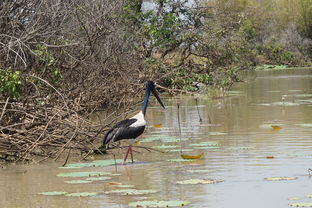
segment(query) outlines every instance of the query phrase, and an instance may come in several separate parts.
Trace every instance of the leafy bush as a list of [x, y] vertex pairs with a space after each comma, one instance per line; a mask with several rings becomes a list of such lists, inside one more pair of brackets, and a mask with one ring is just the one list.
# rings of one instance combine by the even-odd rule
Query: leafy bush
[[3, 96], [7, 97], [11, 97], [18, 98], [22, 95], [22, 78], [19, 71], [4, 70], [0, 69], [0, 92]]

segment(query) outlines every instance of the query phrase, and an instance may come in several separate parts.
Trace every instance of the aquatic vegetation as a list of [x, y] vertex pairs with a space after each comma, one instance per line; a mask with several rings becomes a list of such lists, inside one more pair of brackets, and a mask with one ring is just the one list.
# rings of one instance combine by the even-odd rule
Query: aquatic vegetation
[[144, 201], [130, 202], [128, 205], [131, 207], [137, 207], [148, 208], [146, 207], [153, 208], [172, 207], [182, 207], [191, 203], [188, 201], [158, 201], [154, 200], [156, 201]]
[[112, 173], [110, 172], [70, 172], [68, 173], [60, 173], [56, 176], [63, 177], [92, 177], [97, 176], [112, 175]]
[[172, 162], [190, 162], [190, 160], [181, 158], [176, 158], [178, 159], [169, 159], [165, 161]]
[[152, 148], [165, 149], [174, 149], [180, 147], [176, 145], [162, 145], [160, 146], [155, 146]]
[[90, 178], [85, 178], [85, 180], [90, 181], [102, 181], [111, 179], [111, 177], [88, 177]]
[[39, 193], [40, 195], [51, 196], [58, 196], [67, 194], [68, 192], [54, 191], [50, 192], [43, 192]]
[[141, 195], [150, 194], [158, 192], [157, 190], [145, 190], [129, 189], [117, 189], [113, 190], [105, 192], [105, 194], [110, 194], [127, 195]]
[[193, 146], [196, 147], [201, 146], [199, 147], [204, 146], [217, 146], [220, 144], [218, 142], [210, 141], [208, 142], [203, 142], [199, 143], [189, 144], [189, 146]]
[[312, 127], [312, 123], [304, 123], [300, 124], [296, 124], [297, 126], [304, 127]]
[[295, 180], [298, 178], [296, 177], [268, 177], [270, 178], [265, 178], [265, 180], [270, 181], [274, 181], [289, 180]]
[[194, 147], [194, 149], [203, 150], [209, 150], [210, 149], [211, 150], [216, 149], [220, 149], [220, 146], [196, 146], [198, 147]]
[[211, 136], [218, 136], [223, 135], [227, 135], [227, 133], [221, 132], [209, 132], [208, 134]]
[[286, 124], [278, 123], [263, 123], [265, 124], [261, 124], [259, 127], [259, 128], [266, 129], [271, 129], [275, 130], [275, 129], [277, 130], [283, 128], [281, 127], [285, 125]]
[[292, 197], [288, 198], [288, 200], [299, 200], [299, 198], [297, 197]]
[[197, 155], [191, 155], [181, 154], [181, 157], [184, 159], [192, 160], [197, 159], [201, 159], [204, 155], [204, 153], [201, 153]]
[[170, 149], [165, 152], [182, 152], [180, 151], [185, 152], [191, 152], [195, 150], [191, 149], [181, 149], [183, 150], [179, 149]]
[[177, 184], [188, 185], [203, 184], [213, 184], [223, 182], [223, 180], [209, 179], [186, 179], [188, 180], [178, 181], [177, 180]]
[[241, 91], [230, 90], [226, 92], [230, 95], [240, 95], [244, 93], [245, 92]]
[[281, 126], [277, 125], [271, 125], [272, 129], [275, 130], [281, 130], [283, 128]]
[[[141, 142], [151, 142], [155, 141], [168, 142], [179, 142], [180, 140], [178, 137], [168, 136], [154, 136], [152, 137], [148, 137], [141, 140]], [[187, 138], [182, 138], [181, 140], [188, 140]]]
[[72, 180], [68, 181], [64, 181], [65, 183], [72, 184], [79, 184], [92, 183], [92, 181], [88, 180]]
[[198, 170], [187, 170], [187, 172], [194, 173], [208, 173], [215, 172], [215, 170], [200, 169], [196, 169]]
[[299, 95], [295, 95], [295, 97], [312, 97], [312, 94], [297, 94]]
[[97, 192], [78, 192], [76, 193], [70, 193], [65, 195], [65, 196], [72, 197], [81, 197], [96, 196], [97, 194]]
[[91, 162], [83, 163], [76, 163], [68, 164], [63, 167], [58, 167], [61, 168], [69, 169], [72, 168], [76, 168], [93, 167], [102, 167], [109, 166], [117, 164], [121, 164], [122, 162], [122, 160], [120, 159], [116, 159], [116, 161], [112, 159], [113, 160], [96, 160]]
[[289, 206], [296, 207], [312, 207], [312, 203], [310, 202], [300, 202], [298, 203], [290, 203]]
[[225, 149], [232, 150], [248, 150], [253, 149], [256, 147], [246, 146], [238, 146], [234, 147], [228, 147]]
[[300, 104], [299, 103], [291, 102], [275, 102], [271, 103], [271, 105], [276, 106], [299, 106]]

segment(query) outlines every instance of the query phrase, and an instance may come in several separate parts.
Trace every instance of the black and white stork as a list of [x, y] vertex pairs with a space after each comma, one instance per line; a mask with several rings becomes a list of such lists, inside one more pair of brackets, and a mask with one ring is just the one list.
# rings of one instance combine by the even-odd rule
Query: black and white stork
[[146, 122], [144, 118], [146, 113], [147, 108], [150, 95], [150, 92], [152, 92], [162, 107], [165, 108], [165, 107], [158, 94], [156, 90], [155, 85], [153, 81], [147, 81], [146, 84], [146, 90], [143, 103], [142, 108], [140, 112], [134, 116], [128, 119], [123, 120], [115, 124], [106, 134], [103, 141], [103, 145], [106, 146], [111, 142], [115, 142], [121, 140], [128, 140], [129, 142], [129, 146], [125, 156], [122, 164], [124, 165], [129, 153], [130, 153], [132, 162], [133, 163], [132, 145], [134, 144], [136, 138], [140, 136], [144, 131], [146, 124]]

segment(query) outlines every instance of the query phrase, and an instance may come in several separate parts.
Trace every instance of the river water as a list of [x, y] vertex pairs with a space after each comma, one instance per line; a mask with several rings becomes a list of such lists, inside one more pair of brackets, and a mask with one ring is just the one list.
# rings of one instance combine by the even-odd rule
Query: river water
[[[187, 207], [204, 207], [223, 208], [228, 207], [251, 208], [280, 208], [291, 207], [291, 203], [312, 202], [308, 195], [312, 193], [312, 182], [307, 170], [312, 167], [312, 70], [285, 70], [281, 71], [259, 72], [247, 76], [247, 82], [236, 84], [226, 97], [219, 99], [210, 99], [204, 96], [198, 96], [198, 107], [193, 96], [181, 96], [163, 99], [167, 107], [164, 111], [153, 99], [147, 113], [148, 127], [139, 146], [150, 147], [164, 152], [149, 152], [141, 148], [135, 148], [138, 152], [134, 153], [135, 164], [129, 163], [125, 166], [101, 165], [93, 161], [114, 159], [111, 155], [89, 157], [89, 167], [75, 168], [70, 160], [67, 168], [60, 168], [61, 164], [55, 163], [24, 165], [3, 165], [0, 171], [0, 207], [16, 208], [21, 207], [87, 207], [91, 208], [106, 207], [126, 207], [132, 202], [149, 200], [170, 201], [174, 200], [189, 201]], [[109, 172], [108, 177], [85, 183], [85, 177], [61, 177], [60, 173], [81, 172]], [[181, 161], [180, 152], [181, 147], [184, 154], [194, 155], [204, 153], [203, 158], [197, 160]], [[196, 183], [196, 179], [218, 181], [212, 184], [178, 184], [186, 180]], [[180, 104], [181, 135], [182, 141], [180, 142], [177, 114], [177, 103]], [[57, 196], [44, 195], [40, 193], [53, 191], [64, 192]], [[73, 196], [69, 194], [87, 192], [92, 196]], [[123, 150], [115, 150], [117, 160], [122, 158]], [[67, 181], [82, 179], [82, 183], [71, 184]], [[134, 193], [133, 190], [146, 190], [153, 193]], [[131, 189], [120, 193], [113, 190]], [[202, 122], [199, 121], [199, 114], [202, 118]]]

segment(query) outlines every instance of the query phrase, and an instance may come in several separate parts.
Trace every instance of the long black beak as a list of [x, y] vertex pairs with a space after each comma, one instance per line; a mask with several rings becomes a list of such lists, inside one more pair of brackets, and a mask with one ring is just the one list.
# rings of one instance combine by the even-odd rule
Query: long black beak
[[165, 107], [161, 99], [160, 98], [158, 93], [156, 89], [154, 88], [152, 88], [151, 91], [154, 95], [162, 107], [165, 109]]

